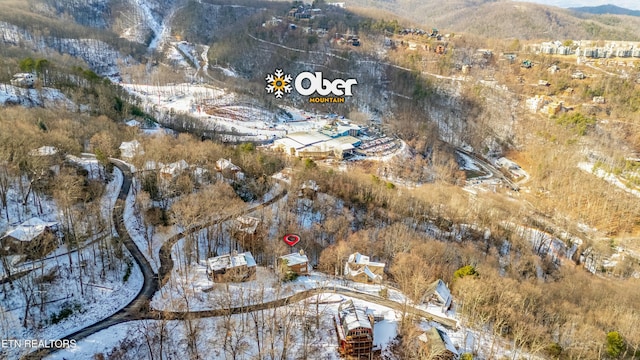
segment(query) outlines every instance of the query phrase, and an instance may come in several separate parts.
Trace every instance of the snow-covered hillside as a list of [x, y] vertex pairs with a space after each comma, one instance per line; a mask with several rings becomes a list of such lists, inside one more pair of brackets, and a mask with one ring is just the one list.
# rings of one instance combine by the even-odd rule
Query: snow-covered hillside
[[0, 105], [20, 105], [28, 107], [43, 107], [47, 108], [56, 107], [63, 107], [69, 110], [76, 110], [76, 105], [57, 89], [48, 88], [36, 89], [30, 89], [18, 87], [6, 84], [0, 84]]
[[114, 77], [119, 73], [117, 61], [121, 58], [127, 62], [133, 62], [132, 59], [124, 57], [115, 49], [110, 45], [103, 41], [95, 39], [78, 39], [60, 38], [49, 36], [36, 36], [29, 31], [5, 22], [0, 22], [0, 40], [3, 44], [22, 47], [38, 52], [46, 52], [52, 50], [79, 58], [86, 62], [90, 69], [100, 75]]

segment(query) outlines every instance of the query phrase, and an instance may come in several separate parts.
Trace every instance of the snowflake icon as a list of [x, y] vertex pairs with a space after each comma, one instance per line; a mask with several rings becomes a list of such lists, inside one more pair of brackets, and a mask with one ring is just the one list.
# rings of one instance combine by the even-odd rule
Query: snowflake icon
[[281, 99], [284, 93], [291, 93], [292, 89], [290, 84], [292, 80], [292, 76], [289, 74], [284, 74], [282, 69], [275, 69], [274, 74], [268, 74], [265, 78], [267, 85], [265, 89], [269, 94], [273, 93], [277, 99]]

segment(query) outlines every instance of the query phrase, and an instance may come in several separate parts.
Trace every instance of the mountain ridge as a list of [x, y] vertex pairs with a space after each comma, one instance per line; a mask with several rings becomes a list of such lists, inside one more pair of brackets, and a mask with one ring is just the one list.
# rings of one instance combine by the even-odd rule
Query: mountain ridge
[[553, 6], [524, 2], [518, 2], [503, 0], [455, 0], [444, 3], [433, 0], [418, 1], [414, 0], [397, 0], [392, 2], [381, 0], [353, 0], [346, 5], [371, 10], [375, 9], [390, 12], [401, 18], [406, 19], [426, 28], [435, 27], [448, 32], [458, 32], [475, 34], [490, 38], [514, 38], [530, 40], [539, 39], [575, 39], [640, 41], [640, 35], [637, 31], [640, 26], [640, 19], [622, 15], [600, 15], [578, 12]]
[[607, 4], [605, 5], [596, 6], [574, 7], [568, 9], [571, 10], [583, 13], [595, 14], [600, 15], [606, 14], [615, 15], [626, 15], [631, 16], [640, 17], [640, 10], [635, 10], [629, 9], [611, 4]]

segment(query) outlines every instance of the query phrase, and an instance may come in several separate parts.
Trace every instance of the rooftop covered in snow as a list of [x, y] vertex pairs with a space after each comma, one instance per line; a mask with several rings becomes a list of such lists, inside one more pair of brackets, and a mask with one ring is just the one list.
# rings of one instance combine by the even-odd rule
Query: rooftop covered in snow
[[288, 266], [293, 266], [308, 263], [308, 257], [303, 253], [302, 253], [297, 252], [282, 256], [279, 258], [286, 261]]
[[354, 329], [359, 328], [372, 329], [372, 325], [371, 320], [366, 313], [365, 309], [355, 307], [355, 306], [352, 300], [350, 300], [343, 303], [339, 306], [339, 314], [342, 326], [344, 327], [346, 333]]
[[374, 262], [370, 261], [370, 258], [361, 254], [357, 252], [355, 253], [350, 255], [347, 262], [360, 265], [365, 265], [373, 267], [384, 267], [386, 263]]
[[227, 254], [216, 257], [210, 258], [207, 261], [208, 266], [211, 271], [215, 272], [227, 269], [230, 269], [243, 266], [252, 267], [256, 266], [255, 260], [250, 252], [244, 252], [246, 253], [233, 254]]
[[53, 228], [59, 224], [57, 222], [47, 221], [43, 221], [42, 219], [34, 217], [22, 223], [12, 230], [6, 233], [2, 238], [12, 238], [19, 241], [24, 242], [29, 242], [41, 235], [48, 229]]

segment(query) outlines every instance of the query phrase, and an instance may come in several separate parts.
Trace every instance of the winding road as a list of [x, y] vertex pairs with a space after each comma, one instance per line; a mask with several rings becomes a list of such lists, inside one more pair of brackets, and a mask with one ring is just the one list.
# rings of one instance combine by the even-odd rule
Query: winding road
[[[284, 306], [304, 300], [322, 293], [334, 293], [382, 305], [399, 311], [408, 313], [437, 322], [448, 328], [457, 328], [457, 322], [450, 318], [440, 317], [409, 305], [396, 302], [377, 296], [345, 288], [332, 286], [325, 286], [298, 292], [290, 296], [281, 298], [275, 300], [247, 306], [188, 312], [160, 311], [151, 308], [150, 302], [157, 291], [168, 282], [174, 265], [171, 255], [171, 249], [178, 241], [187, 235], [201, 230], [207, 227], [253, 212], [278, 201], [287, 194], [286, 188], [268, 201], [243, 210], [191, 228], [175, 235], [163, 243], [159, 251], [160, 265], [157, 275], [153, 270], [149, 262], [129, 235], [124, 224], [124, 209], [126, 201], [132, 182], [132, 174], [128, 165], [121, 160], [111, 159], [112, 163], [123, 173], [123, 180], [118, 197], [112, 215], [116, 230], [122, 243], [131, 254], [142, 273], [144, 278], [143, 285], [136, 297], [120, 310], [106, 318], [66, 336], [60, 340], [73, 340], [77, 342], [100, 331], [124, 322], [148, 319], [183, 320], [187, 318], [204, 318], [224, 316], [230, 314], [237, 314]], [[25, 355], [22, 359], [28, 360], [35, 359], [42, 359], [58, 350], [54, 348], [43, 348]]]

